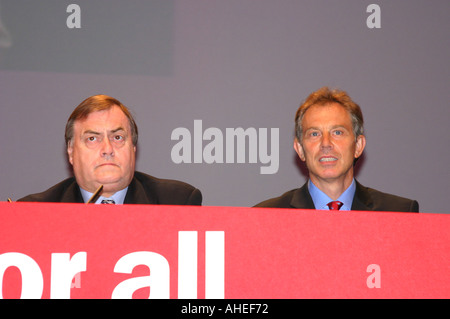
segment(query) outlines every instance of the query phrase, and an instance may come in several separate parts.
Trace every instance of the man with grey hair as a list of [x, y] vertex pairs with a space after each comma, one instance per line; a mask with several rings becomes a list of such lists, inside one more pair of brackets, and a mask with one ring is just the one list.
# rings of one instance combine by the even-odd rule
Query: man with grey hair
[[69, 178], [43, 192], [26, 196], [18, 201], [49, 202], [72, 202], [79, 203], [88, 202], [116, 204], [155, 204], [178, 205], [201, 205], [202, 195], [198, 189], [184, 182], [157, 178], [140, 172], [135, 171], [135, 160], [138, 137], [138, 131], [137, 126], [129, 110], [118, 100], [106, 95], [95, 95], [84, 100], [72, 113], [67, 122], [65, 136], [68, 158], [73, 168], [74, 177]]
[[416, 201], [385, 193], [363, 186], [354, 179], [354, 165], [363, 152], [366, 142], [363, 117], [360, 107], [350, 98], [346, 92], [339, 90], [331, 90], [326, 86], [312, 93], [308, 97], [296, 112], [294, 148], [301, 161], [305, 162], [309, 173], [309, 180], [300, 188], [289, 191], [278, 197], [265, 200], [255, 206], [259, 207], [302, 208], [307, 209], [340, 210], [383, 211], [408, 212], [418, 212], [418, 202]]

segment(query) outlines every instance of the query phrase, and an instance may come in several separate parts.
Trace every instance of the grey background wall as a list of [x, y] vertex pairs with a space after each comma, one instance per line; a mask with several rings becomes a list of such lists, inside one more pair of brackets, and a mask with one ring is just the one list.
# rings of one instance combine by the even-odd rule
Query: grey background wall
[[[357, 178], [363, 184], [383, 191], [419, 200], [422, 213], [450, 213], [445, 204], [450, 189], [448, 161], [449, 155], [450, 86], [449, 59], [450, 2], [446, 0], [371, 1], [341, 0], [251, 0], [129, 1], [107, 0], [39, 1], [1, 0], [0, 9], [0, 200], [13, 199], [44, 190], [70, 175], [63, 139], [65, 122], [73, 109], [88, 96], [101, 93], [116, 97], [133, 110], [140, 130], [137, 169], [158, 177], [183, 180], [201, 188], [206, 206], [250, 206], [303, 184], [306, 179], [304, 167], [298, 161], [292, 146], [295, 111], [309, 93], [325, 85], [345, 89], [362, 108], [365, 117], [368, 145], [357, 169]], [[180, 141], [171, 139], [173, 130], [184, 127], [192, 134], [192, 161], [194, 161], [194, 120], [201, 120], [202, 132], [212, 127], [223, 133], [223, 163], [179, 163], [174, 162], [172, 150]], [[246, 155], [244, 163], [226, 162], [226, 128], [255, 128], [260, 141], [266, 127], [270, 142], [272, 129], [278, 129], [279, 157], [272, 157], [272, 165], [279, 164], [275, 174], [261, 174], [260, 168], [266, 166], [258, 154], [256, 163], [249, 163], [251, 153], [260, 148], [252, 139], [234, 152]], [[72, 2], [79, 6], [81, 14], [67, 9]], [[367, 9], [371, 3], [379, 5], [379, 12]], [[205, 139], [202, 144], [205, 148], [211, 141]], [[78, 20], [80, 28], [70, 28]], [[269, 154], [275, 146], [268, 143]], [[373, 27], [372, 23], [380, 23], [381, 28]]]

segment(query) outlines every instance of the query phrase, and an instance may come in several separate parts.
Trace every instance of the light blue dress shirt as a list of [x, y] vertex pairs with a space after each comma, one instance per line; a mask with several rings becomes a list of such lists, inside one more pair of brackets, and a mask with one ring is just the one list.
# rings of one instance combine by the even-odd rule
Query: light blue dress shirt
[[[108, 197], [100, 196], [95, 203], [96, 204], [100, 204], [102, 200], [107, 199], [113, 199], [116, 205], [117, 204], [123, 204], [127, 191], [128, 187], [124, 189], [117, 192], [110, 197]], [[93, 194], [81, 188], [80, 189], [84, 202], [86, 203], [92, 196]]]
[[[329, 210], [327, 204], [333, 200], [327, 196], [327, 195], [314, 185], [314, 184], [310, 179], [308, 183], [308, 188], [316, 209]], [[351, 184], [341, 195], [337, 200], [343, 203], [343, 205], [340, 210], [348, 211], [352, 209], [351, 208], [356, 188], [356, 184], [354, 178]]]

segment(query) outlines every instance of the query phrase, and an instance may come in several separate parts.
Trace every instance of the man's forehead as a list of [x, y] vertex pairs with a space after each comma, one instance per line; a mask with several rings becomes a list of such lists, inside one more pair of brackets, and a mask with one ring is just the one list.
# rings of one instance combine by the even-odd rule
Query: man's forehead
[[75, 128], [81, 128], [83, 131], [89, 129], [99, 129], [116, 130], [120, 128], [124, 130], [129, 130], [129, 120], [120, 108], [116, 106], [106, 110], [94, 111], [89, 114], [84, 118], [76, 120], [74, 124]]
[[[346, 121], [347, 119], [351, 121], [351, 116], [345, 107], [338, 103], [330, 103], [326, 104], [316, 104], [311, 106], [306, 110], [304, 115], [303, 120], [312, 118], [320, 122], [321, 120], [325, 121], [326, 120], [334, 120], [339, 121], [343, 120]], [[339, 112], [341, 114], [335, 114]]]
[[347, 111], [345, 107], [341, 104], [337, 102], [327, 102], [325, 103], [320, 103], [311, 105], [306, 111], [307, 112], [311, 110], [316, 110], [330, 108], [337, 108]]

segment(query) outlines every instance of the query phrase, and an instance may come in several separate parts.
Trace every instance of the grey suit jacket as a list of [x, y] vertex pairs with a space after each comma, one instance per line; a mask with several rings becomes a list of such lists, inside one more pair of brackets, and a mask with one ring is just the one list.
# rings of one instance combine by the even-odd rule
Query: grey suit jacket
[[[417, 201], [381, 192], [364, 186], [356, 181], [356, 189], [351, 209], [359, 211], [380, 211], [403, 212], [419, 212], [419, 206]], [[314, 203], [308, 190], [307, 182], [300, 188], [291, 190], [278, 197], [272, 198], [264, 201], [254, 206], [255, 207], [267, 207], [290, 208], [315, 209]]]
[[[135, 172], [134, 176], [129, 186], [124, 200], [124, 204], [154, 204], [177, 205], [201, 205], [202, 201], [202, 194], [198, 189], [186, 183], [180, 181], [164, 179], [160, 179], [140, 172]], [[78, 203], [84, 203], [80, 189], [74, 177], [70, 177], [43, 192], [29, 195], [18, 200], [18, 201], [35, 202], [55, 202]]]

